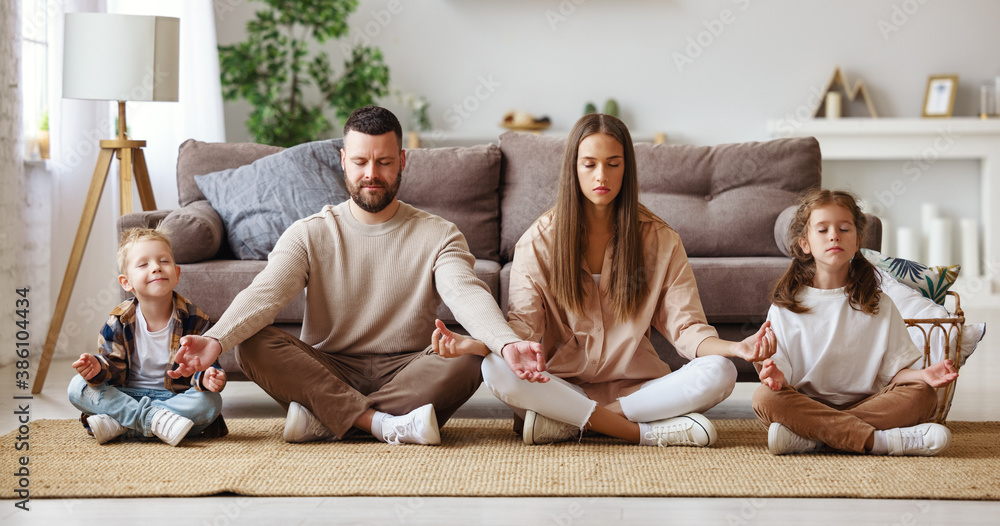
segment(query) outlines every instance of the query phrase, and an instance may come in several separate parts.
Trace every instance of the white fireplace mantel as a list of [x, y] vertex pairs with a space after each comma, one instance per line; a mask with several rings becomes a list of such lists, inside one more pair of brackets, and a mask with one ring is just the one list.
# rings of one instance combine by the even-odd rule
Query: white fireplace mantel
[[1000, 211], [994, 211], [993, 206], [1000, 203], [1000, 119], [959, 118], [937, 119], [902, 118], [842, 118], [800, 121], [788, 120], [772, 120], [768, 122], [768, 132], [774, 138], [814, 136], [819, 142], [824, 160], [904, 160], [902, 184], [906, 184], [906, 177], [912, 177], [914, 181], [923, 174], [927, 165], [939, 159], [964, 160], [978, 160], [980, 164], [980, 193], [983, 233], [982, 277], [963, 276], [960, 281], [963, 304], [1000, 308]]

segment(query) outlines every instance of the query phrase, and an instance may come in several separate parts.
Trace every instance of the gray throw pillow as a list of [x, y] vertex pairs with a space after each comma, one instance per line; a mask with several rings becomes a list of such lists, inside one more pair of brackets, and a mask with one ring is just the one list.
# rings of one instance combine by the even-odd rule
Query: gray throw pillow
[[340, 161], [342, 139], [305, 143], [259, 159], [248, 165], [194, 177], [196, 184], [222, 218], [225, 225], [229, 244], [238, 259], [266, 259], [281, 234], [295, 221], [319, 212], [325, 205], [338, 204], [349, 198]]

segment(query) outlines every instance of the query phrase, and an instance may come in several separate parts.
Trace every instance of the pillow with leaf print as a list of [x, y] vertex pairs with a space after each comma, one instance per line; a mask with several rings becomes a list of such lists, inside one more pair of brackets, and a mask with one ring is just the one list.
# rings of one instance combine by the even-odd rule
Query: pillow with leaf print
[[898, 281], [918, 291], [925, 297], [940, 305], [944, 304], [946, 293], [955, 282], [961, 269], [961, 265], [939, 266], [929, 267], [917, 262], [901, 258], [886, 256], [876, 251], [862, 248], [861, 252], [872, 264], [881, 269]]

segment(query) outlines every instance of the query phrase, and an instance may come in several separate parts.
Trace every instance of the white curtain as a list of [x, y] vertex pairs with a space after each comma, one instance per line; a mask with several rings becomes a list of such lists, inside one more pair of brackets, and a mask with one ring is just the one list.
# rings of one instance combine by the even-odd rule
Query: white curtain
[[[14, 300], [15, 288], [23, 287], [23, 270], [25, 266], [20, 256], [25, 238], [21, 227], [24, 208], [23, 200], [23, 141], [21, 125], [20, 64], [21, 54], [20, 31], [20, 2], [1, 2], [0, 7], [0, 184], [4, 188], [0, 195], [0, 283], [10, 299], [0, 312], [0, 341], [5, 342], [12, 350], [17, 328], [14, 324]], [[0, 353], [0, 364], [8, 364], [14, 357], [14, 352]]]
[[201, 0], [186, 0], [167, 2], [152, 2], [129, 0], [108, 0], [108, 13], [180, 17], [180, 66], [178, 102], [140, 102], [127, 104], [127, 117], [130, 135], [134, 139], [148, 141], [144, 151], [157, 204], [159, 209], [177, 209], [176, 165], [177, 151], [180, 144], [190, 138], [208, 142], [225, 142], [225, 133], [215, 23], [214, 3]]

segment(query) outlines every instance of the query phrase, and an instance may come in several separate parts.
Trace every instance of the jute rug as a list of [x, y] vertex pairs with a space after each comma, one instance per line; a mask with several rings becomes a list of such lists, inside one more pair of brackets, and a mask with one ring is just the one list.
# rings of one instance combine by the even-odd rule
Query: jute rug
[[18, 458], [25, 453], [30, 455], [28, 480], [31, 498], [199, 496], [229, 492], [253, 496], [529, 496], [845, 497], [868, 498], [1000, 499], [1000, 422], [950, 422], [954, 437], [953, 447], [937, 458], [870, 457], [857, 455], [823, 454], [774, 457], [766, 451], [766, 430], [754, 420], [716, 420], [720, 440], [711, 448], [646, 448], [604, 438], [542, 446], [525, 446], [511, 431], [511, 420], [452, 420], [442, 431], [443, 446], [389, 446], [368, 437], [328, 443], [286, 444], [281, 439], [283, 419], [242, 419], [229, 422], [230, 436], [215, 440], [187, 440], [174, 449], [158, 442], [113, 442], [99, 447], [74, 420], [44, 420], [31, 423], [29, 451], [15, 450], [16, 432], [0, 438], [0, 487], [6, 494], [19, 487]]

